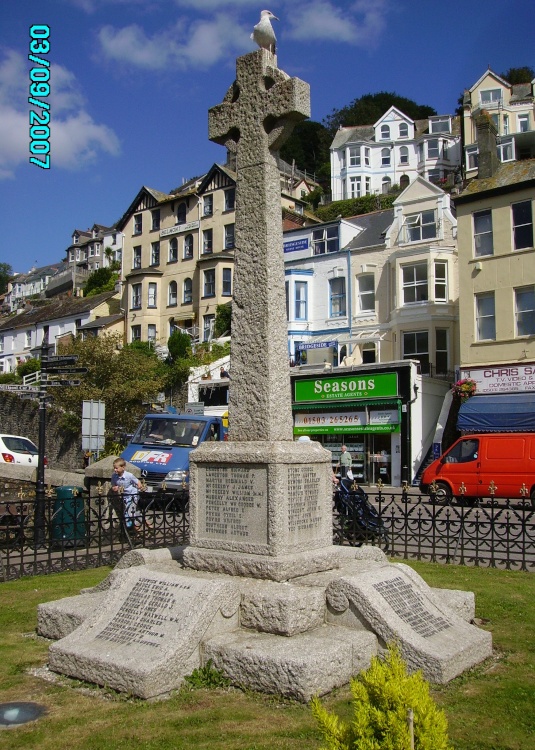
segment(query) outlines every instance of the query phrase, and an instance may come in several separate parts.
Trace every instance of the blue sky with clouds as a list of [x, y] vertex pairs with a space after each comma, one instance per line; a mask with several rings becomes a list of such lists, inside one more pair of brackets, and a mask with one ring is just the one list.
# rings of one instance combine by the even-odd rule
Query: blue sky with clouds
[[[225, 158], [223, 148], [207, 141], [207, 109], [220, 102], [235, 76], [235, 58], [256, 48], [249, 36], [262, 8], [269, 7], [281, 20], [273, 23], [278, 37], [278, 67], [311, 84], [312, 119], [321, 121], [327, 114], [366, 93], [388, 90], [434, 107], [440, 113], [454, 112], [459, 94], [481, 76], [488, 65], [497, 72], [524, 64], [535, 68], [534, 44], [535, 6], [532, 0], [512, 0], [501, 4], [487, 0], [340, 0], [75, 0], [1, 0], [0, 11], [0, 262], [8, 262], [18, 273], [62, 259], [74, 228], [85, 229], [95, 223], [110, 225], [122, 215], [143, 184], [166, 192]], [[29, 163], [29, 83], [29, 26], [46, 23], [51, 28], [49, 53], [42, 56], [50, 61], [51, 168], [45, 171]]]

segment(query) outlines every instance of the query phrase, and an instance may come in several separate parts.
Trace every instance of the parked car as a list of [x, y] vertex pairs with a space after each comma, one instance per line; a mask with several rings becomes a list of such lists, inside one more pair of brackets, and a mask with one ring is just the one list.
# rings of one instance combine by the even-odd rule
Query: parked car
[[[28, 465], [33, 466], [38, 466], [38, 448], [31, 440], [25, 437], [21, 436], [5, 434], [0, 434], [0, 463]], [[45, 458], [45, 466], [47, 462]]]
[[[482, 433], [466, 435], [455, 442], [440, 458], [435, 460], [423, 473], [420, 484], [420, 491], [425, 494], [433, 493], [436, 501], [446, 502], [455, 497], [471, 502], [478, 498], [492, 496], [500, 498], [519, 499], [526, 499], [530, 498], [535, 508], [535, 433]], [[459, 491], [463, 486], [463, 493]]]

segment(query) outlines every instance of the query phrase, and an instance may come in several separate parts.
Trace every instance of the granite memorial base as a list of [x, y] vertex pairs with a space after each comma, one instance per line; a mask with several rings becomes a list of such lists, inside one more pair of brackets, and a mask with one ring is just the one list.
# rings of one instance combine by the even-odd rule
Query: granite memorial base
[[185, 676], [211, 659], [236, 685], [307, 701], [314, 694], [325, 694], [368, 666], [372, 657], [390, 641], [397, 641], [411, 670], [421, 668], [429, 681], [444, 683], [492, 654], [491, 634], [472, 625], [474, 596], [469, 592], [432, 589], [408, 566], [390, 563], [380, 548], [365, 546], [357, 549], [333, 547], [337, 567], [300, 576], [284, 582], [195, 570], [185, 567], [188, 548], [165, 550], [139, 550], [126, 554], [104, 582], [80, 595], [38, 606], [38, 633], [57, 640], [50, 648], [49, 667], [54, 671], [148, 699], [180, 687]]

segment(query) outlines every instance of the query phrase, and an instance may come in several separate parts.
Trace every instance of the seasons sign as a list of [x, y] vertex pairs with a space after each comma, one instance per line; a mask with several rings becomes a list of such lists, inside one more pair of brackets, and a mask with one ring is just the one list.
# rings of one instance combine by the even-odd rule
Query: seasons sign
[[346, 400], [392, 397], [398, 395], [397, 373], [392, 373], [379, 374], [355, 375], [336, 378], [320, 378], [295, 381], [295, 402], [341, 401]]

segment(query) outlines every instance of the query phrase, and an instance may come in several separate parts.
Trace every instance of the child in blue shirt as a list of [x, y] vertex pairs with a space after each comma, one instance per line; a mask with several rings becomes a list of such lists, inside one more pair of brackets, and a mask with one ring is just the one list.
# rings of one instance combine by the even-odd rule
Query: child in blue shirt
[[140, 481], [131, 473], [126, 470], [126, 460], [119, 458], [113, 462], [114, 471], [111, 478], [111, 490], [118, 493], [122, 487], [122, 493], [124, 505], [124, 517], [126, 526], [129, 530], [133, 529], [136, 518], [138, 496], [142, 486]]

